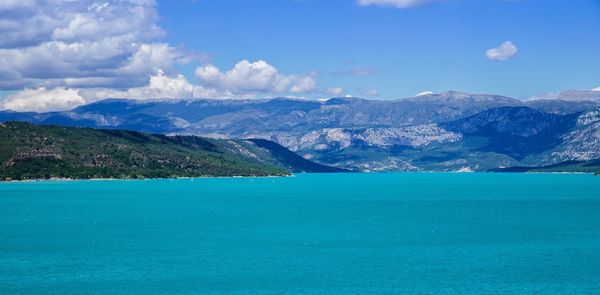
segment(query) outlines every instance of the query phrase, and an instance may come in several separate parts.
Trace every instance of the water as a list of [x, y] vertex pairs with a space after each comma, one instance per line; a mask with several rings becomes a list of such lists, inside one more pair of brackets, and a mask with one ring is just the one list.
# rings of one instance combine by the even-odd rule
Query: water
[[161, 293], [306, 294], [403, 293], [413, 294], [498, 293], [600, 293], [600, 177], [587, 175], [523, 174], [349, 174], [303, 175], [287, 178], [166, 180], [0, 183], [0, 293], [34, 294], [39, 293], [135, 293], [148, 294]]

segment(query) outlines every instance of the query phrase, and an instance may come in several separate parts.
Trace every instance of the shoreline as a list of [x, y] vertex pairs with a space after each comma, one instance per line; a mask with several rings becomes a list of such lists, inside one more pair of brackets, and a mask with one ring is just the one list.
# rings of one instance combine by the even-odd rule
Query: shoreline
[[188, 179], [192, 180], [197, 179], [241, 179], [248, 178], [246, 179], [265, 178], [281, 178], [294, 177], [296, 174], [292, 174], [288, 175], [276, 175], [254, 176], [210, 176], [188, 177], [179, 177], [157, 178], [144, 178], [140, 179], [124, 178], [91, 178], [87, 179], [65, 178], [34, 179], [18, 180], [0, 180], [0, 183], [19, 183], [42, 182], [65, 182], [88, 181], [138, 181], [161, 180], [184, 180]]
[[[197, 179], [201, 180], [210, 179], [249, 179], [272, 178], [285, 178], [296, 177], [297, 174], [341, 174], [339, 173], [293, 173], [289, 175], [277, 175], [255, 176], [210, 176], [188, 177], [153, 178], [134, 179], [126, 178], [94, 178], [86, 179], [64, 178], [37, 179], [17, 180], [0, 180], [0, 184], [5, 183], [24, 183], [47, 182], [66, 182], [89, 181], [140, 181], [163, 180], [192, 180]], [[362, 173], [367, 174], [433, 174], [437, 173], [442, 174], [552, 174], [585, 175], [600, 176], [594, 172], [534, 172], [530, 171], [522, 172], [488, 172], [484, 171], [478, 172], [437, 171], [425, 171], [421, 172], [407, 171], [399, 171], [395, 172], [358, 172], [358, 174]], [[357, 172], [354, 172], [350, 174], [356, 174]]]

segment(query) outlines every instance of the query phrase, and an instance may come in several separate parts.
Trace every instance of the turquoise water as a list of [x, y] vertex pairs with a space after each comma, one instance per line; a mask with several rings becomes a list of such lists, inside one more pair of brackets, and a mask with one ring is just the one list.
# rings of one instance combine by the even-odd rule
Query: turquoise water
[[225, 179], [0, 183], [0, 293], [36, 294], [41, 293], [79, 294], [83, 293], [274, 294], [345, 294], [366, 293], [381, 294], [530, 293], [551, 294], [555, 293], [600, 294], [600, 177], [588, 175], [544, 174], [425, 174], [347, 174], [299, 175], [287, 178]]

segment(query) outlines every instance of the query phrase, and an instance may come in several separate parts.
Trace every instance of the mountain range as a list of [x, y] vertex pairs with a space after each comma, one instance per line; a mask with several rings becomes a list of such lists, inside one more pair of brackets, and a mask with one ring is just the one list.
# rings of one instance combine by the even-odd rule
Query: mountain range
[[17, 120], [40, 124], [132, 130], [151, 133], [175, 135], [198, 135], [215, 138], [262, 139], [275, 142], [312, 161], [341, 168], [365, 171], [480, 171], [517, 166], [527, 167], [553, 165], [566, 161], [587, 161], [600, 158], [600, 95], [594, 91], [565, 91], [556, 99], [523, 101], [503, 96], [451, 91], [439, 94], [431, 94], [396, 100], [370, 100], [358, 98], [333, 98], [321, 101], [284, 98], [255, 100], [209, 99], [181, 100], [142, 100], [108, 99], [62, 112], [34, 113], [0, 112], [0, 121]]

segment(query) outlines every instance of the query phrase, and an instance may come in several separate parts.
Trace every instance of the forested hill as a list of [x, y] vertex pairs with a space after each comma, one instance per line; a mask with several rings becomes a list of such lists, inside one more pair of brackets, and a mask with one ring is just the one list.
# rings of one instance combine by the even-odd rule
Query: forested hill
[[310, 162], [292, 153], [288, 158], [281, 158], [280, 145], [274, 153], [268, 147], [258, 145], [250, 141], [238, 140], [211, 139], [192, 136], [176, 136], [152, 135], [131, 131], [33, 125], [21, 122], [7, 122], [0, 125], [0, 179], [11, 180], [62, 178], [84, 179], [99, 178], [113, 178], [122, 179], [219, 176], [281, 176], [288, 175], [292, 172], [328, 172], [337, 170]]

